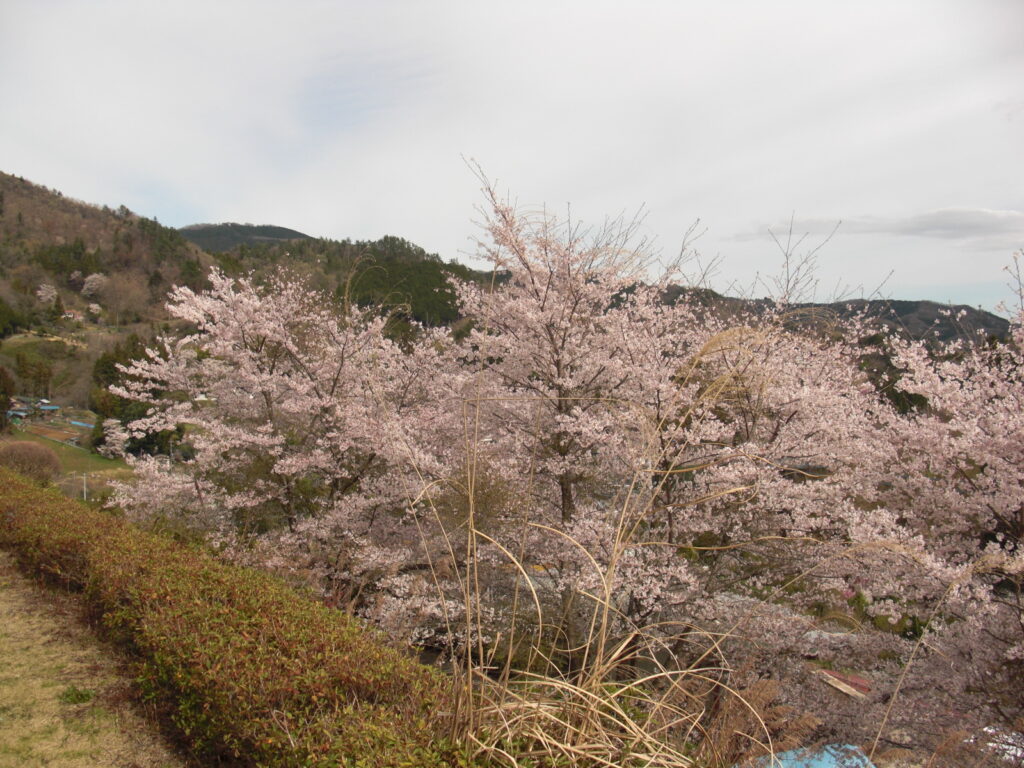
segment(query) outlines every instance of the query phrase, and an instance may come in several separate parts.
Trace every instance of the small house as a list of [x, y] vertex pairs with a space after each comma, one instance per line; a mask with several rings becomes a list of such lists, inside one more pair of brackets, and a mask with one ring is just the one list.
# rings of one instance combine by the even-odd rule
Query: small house
[[6, 411], [7, 420], [11, 423], [18, 424], [23, 420], [31, 416], [31, 411], [21, 408], [11, 408]]

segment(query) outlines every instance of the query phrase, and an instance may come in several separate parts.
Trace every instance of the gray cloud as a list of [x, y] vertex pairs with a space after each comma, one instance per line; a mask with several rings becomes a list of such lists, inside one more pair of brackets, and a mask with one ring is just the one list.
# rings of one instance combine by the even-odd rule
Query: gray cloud
[[1000, 101], [993, 104], [993, 110], [1002, 116], [1009, 122], [1014, 122], [1024, 116], [1024, 99]]
[[997, 250], [1024, 246], [1024, 212], [1013, 210], [995, 210], [980, 208], [951, 207], [905, 216], [860, 216], [844, 219], [802, 218], [755, 227], [735, 235], [734, 240], [743, 241], [770, 238], [769, 229], [777, 236], [792, 229], [794, 234], [827, 235], [833, 231], [843, 234], [870, 235], [889, 235], [959, 241], [969, 246]]

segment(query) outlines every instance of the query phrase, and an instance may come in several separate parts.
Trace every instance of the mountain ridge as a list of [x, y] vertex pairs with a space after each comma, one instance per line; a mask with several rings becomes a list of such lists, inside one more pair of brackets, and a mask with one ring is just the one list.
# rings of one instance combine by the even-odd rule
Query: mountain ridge
[[178, 228], [178, 232], [189, 241], [211, 254], [229, 251], [243, 244], [254, 244], [270, 242], [283, 242], [302, 239], [315, 239], [309, 235], [289, 228], [276, 225], [226, 222], [222, 223], [199, 223]]
[[[129, 289], [110, 297], [138, 321], [163, 320], [161, 308], [168, 289], [176, 283], [202, 288], [208, 268], [216, 265], [229, 274], [258, 273], [283, 266], [298, 269], [314, 287], [341, 296], [346, 292], [359, 303], [380, 302], [404, 309], [406, 318], [430, 325], [450, 324], [459, 319], [447, 277], [484, 282], [490, 276], [432, 253], [400, 237], [387, 235], [375, 241], [329, 240], [276, 224], [198, 223], [174, 230], [132, 212], [123, 205], [116, 209], [75, 200], [56, 191], [0, 171], [0, 298], [29, 316], [38, 310], [35, 292], [42, 281], [55, 285], [64, 306], [83, 312], [86, 307], [78, 281], [91, 271], [104, 273]], [[892, 330], [916, 337], [936, 335], [942, 339], [1005, 334], [1009, 322], [993, 313], [973, 307], [929, 301], [855, 299], [831, 304], [798, 305], [805, 308], [824, 307], [844, 316], [848, 306], [867, 311]], [[730, 297], [702, 288], [700, 300], [728, 312], [766, 300]], [[668, 301], [694, 289], [677, 286], [669, 292]]]
[[[257, 279], [283, 267], [337, 301], [384, 305], [392, 315], [395, 335], [414, 334], [413, 321], [430, 326], [449, 325], [459, 332], [464, 326], [449, 277], [489, 285], [502, 279], [441, 257], [397, 236], [385, 236], [374, 241], [324, 240], [278, 225], [236, 224], [202, 224], [174, 230], [122, 207], [114, 208], [87, 203], [0, 171], [0, 339], [14, 335], [0, 344], [0, 364], [14, 374], [19, 392], [50, 397], [62, 404], [83, 407], [94, 403], [94, 367], [101, 356], [142, 344], [142, 340], [179, 329], [165, 310], [166, 296], [173, 284], [203, 290], [210, 268], [217, 267], [230, 276], [252, 275]], [[798, 327], [811, 328], [848, 313], [847, 305], [870, 313], [882, 327], [908, 336], [977, 339], [981, 336], [1004, 336], [1009, 322], [993, 314], [964, 306], [952, 307], [931, 301], [853, 301], [830, 305], [795, 305]], [[767, 300], [728, 297], [710, 290], [677, 286], [666, 293], [666, 301], [678, 300], [683, 293], [712, 310], [744, 318], [768, 305]], [[196, 234], [235, 238], [227, 250], [209, 252], [195, 243]]]

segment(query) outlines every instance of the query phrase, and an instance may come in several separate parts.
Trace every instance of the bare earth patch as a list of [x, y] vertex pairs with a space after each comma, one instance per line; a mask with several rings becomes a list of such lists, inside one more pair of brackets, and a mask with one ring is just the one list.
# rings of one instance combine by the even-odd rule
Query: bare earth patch
[[115, 767], [120, 768], [184, 768], [190, 764], [163, 741], [155, 724], [141, 715], [132, 702], [131, 683], [116, 659], [79, 620], [74, 598], [42, 588], [18, 572], [9, 553], [0, 551], [0, 768], [32, 768], [40, 765], [55, 768]]

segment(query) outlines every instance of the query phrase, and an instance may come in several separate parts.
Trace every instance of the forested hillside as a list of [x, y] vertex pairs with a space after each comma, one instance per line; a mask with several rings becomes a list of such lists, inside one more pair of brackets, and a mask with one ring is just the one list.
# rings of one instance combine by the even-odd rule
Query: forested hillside
[[107, 385], [106, 374], [92, 370], [101, 356], [117, 356], [116, 347], [137, 349], [141, 339], [150, 339], [169, 328], [165, 300], [172, 285], [205, 288], [210, 267], [216, 265], [232, 276], [252, 272], [259, 278], [284, 267], [337, 299], [365, 306], [379, 305], [394, 316], [393, 334], [408, 333], [411, 320], [427, 325], [452, 324], [459, 318], [447, 277], [481, 281], [488, 277], [441, 258], [399, 237], [386, 236], [374, 242], [321, 240], [283, 227], [232, 224], [195, 226], [178, 231], [136, 214], [122, 206], [115, 209], [82, 202], [13, 175], [0, 173], [0, 338], [12, 337], [0, 347], [0, 364], [11, 374], [16, 394], [52, 398], [66, 405], [96, 408], [98, 404], [94, 385]]
[[50, 398], [81, 408], [88, 406], [92, 366], [97, 357], [133, 331], [149, 336], [168, 319], [163, 300], [172, 284], [201, 287], [212, 259], [174, 230], [126, 209], [88, 204], [14, 176], [0, 173], [0, 338], [9, 337], [0, 347], [0, 365], [13, 377], [16, 394]]
[[[93, 363], [132, 334], [141, 339], [152, 338], [167, 327], [166, 296], [174, 285], [204, 289], [211, 265], [231, 277], [252, 273], [260, 281], [283, 269], [343, 305], [378, 306], [392, 316], [391, 332], [396, 338], [410, 334], [413, 322], [429, 327], [457, 324], [461, 316], [449, 278], [481, 284], [500, 284], [507, 275], [478, 272], [394, 235], [370, 241], [319, 239], [282, 226], [242, 224], [197, 224], [176, 231], [126, 209], [82, 202], [12, 175], [0, 173], [0, 338], [31, 330], [34, 336], [17, 338], [0, 348], [0, 364], [14, 373], [18, 393], [52, 397], [80, 407], [89, 406]], [[1007, 320], [971, 307], [947, 307], [933, 302], [855, 301], [849, 304], [815, 305], [841, 317], [860, 311], [879, 319], [888, 330], [914, 338], [1005, 337]], [[662, 298], [671, 304], [685, 294], [717, 315], [734, 315], [769, 305], [763, 301], [728, 297], [703, 288], [695, 298], [690, 288], [667, 286]]]
[[428, 326], [448, 325], [458, 319], [455, 297], [448, 283], [448, 277], [483, 283], [489, 279], [489, 274], [475, 271], [455, 261], [446, 261], [415, 244], [397, 236], [385, 236], [375, 241], [330, 240], [309, 238], [280, 243], [248, 243], [216, 255], [217, 263], [226, 274], [237, 276], [250, 272], [264, 274], [281, 267], [300, 273], [312, 285], [337, 297], [339, 301], [349, 300], [361, 306], [380, 305], [397, 311], [400, 315]]
[[[24, 316], [38, 320], [59, 301], [61, 309], [86, 312], [90, 304], [98, 304], [116, 324], [163, 318], [160, 300], [172, 284], [199, 286], [211, 259], [173, 229], [162, 226], [155, 220], [142, 217], [121, 206], [117, 209], [80, 202], [15, 176], [0, 174], [0, 296]], [[57, 295], [43, 302], [37, 294], [42, 285], [51, 285]], [[107, 278], [101, 287], [98, 280], [87, 287], [85, 279], [96, 273]]]

